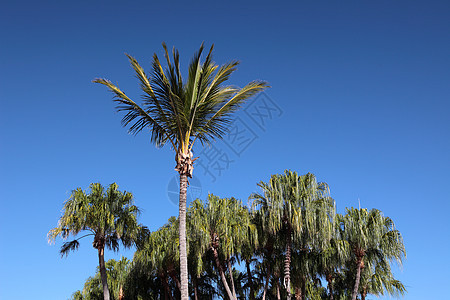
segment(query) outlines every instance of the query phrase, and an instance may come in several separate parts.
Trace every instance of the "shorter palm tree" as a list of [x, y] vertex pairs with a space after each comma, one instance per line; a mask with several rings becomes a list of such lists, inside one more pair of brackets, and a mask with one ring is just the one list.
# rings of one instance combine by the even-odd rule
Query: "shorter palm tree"
[[59, 235], [65, 240], [71, 235], [76, 236], [81, 232], [87, 232], [87, 234], [63, 244], [60, 251], [62, 256], [67, 255], [72, 250], [77, 250], [79, 246], [79, 239], [89, 236], [94, 236], [93, 247], [98, 250], [99, 266], [103, 289], [104, 300], [110, 300], [104, 256], [104, 251], [105, 247], [111, 250], [118, 251], [120, 242], [126, 247], [132, 247], [139, 239], [139, 234], [147, 229], [137, 223], [137, 217], [139, 210], [137, 206], [133, 205], [133, 195], [128, 192], [122, 192], [118, 190], [118, 186], [115, 182], [106, 189], [99, 183], [94, 183], [90, 185], [90, 192], [88, 193], [79, 188], [73, 191], [69, 199], [64, 203], [63, 214], [59, 220], [58, 226], [49, 231], [48, 236], [49, 242], [54, 242]]
[[[316, 262], [317, 272], [326, 279], [329, 297], [330, 300], [334, 300], [334, 292], [333, 285], [336, 277], [340, 270], [344, 267], [350, 256], [350, 252], [349, 243], [345, 240], [340, 240], [336, 233], [328, 245], [316, 253], [315, 258]], [[337, 225], [340, 224], [336, 221]]]
[[[292, 253], [296, 247], [306, 252], [313, 248], [324, 247], [330, 239], [333, 229], [332, 219], [334, 214], [334, 201], [329, 195], [329, 189], [327, 184], [322, 182], [318, 182], [313, 174], [309, 173], [304, 175], [299, 175], [295, 172], [286, 169], [283, 174], [272, 175], [268, 183], [261, 182], [257, 185], [262, 189], [262, 194], [256, 193], [251, 195], [253, 209], [258, 209], [258, 213], [263, 216], [263, 229], [268, 230], [274, 235], [283, 237], [285, 241], [284, 268], [284, 278], [283, 282], [287, 295], [287, 299], [291, 300], [291, 267]], [[297, 272], [306, 273], [304, 269]]]
[[131, 262], [126, 257], [122, 257], [119, 261], [112, 260], [112, 267], [109, 272], [109, 277], [108, 278], [111, 285], [112, 293], [114, 295], [113, 299], [121, 300], [125, 299], [125, 288], [124, 288], [130, 269]]
[[347, 210], [346, 216], [338, 216], [340, 224], [340, 237], [348, 242], [353, 256], [354, 261], [355, 279], [351, 299], [356, 300], [360, 288], [361, 274], [366, 265], [369, 269], [371, 263], [382, 260], [387, 262], [394, 261], [401, 264], [406, 254], [402, 237], [399, 231], [395, 229], [392, 219], [383, 216], [382, 212], [376, 209], [366, 210], [368, 209], [358, 209], [352, 208]]
[[[256, 226], [251, 223], [250, 215], [248, 210], [240, 201], [233, 198], [222, 198], [209, 194], [207, 202], [197, 199], [190, 204], [189, 211], [189, 219], [190, 231], [196, 233], [195, 237], [200, 243], [203, 253], [208, 251], [212, 252], [215, 264], [221, 280], [229, 299], [237, 299], [236, 287], [233, 269], [233, 262], [240, 257], [243, 251], [244, 241], [255, 237]], [[228, 270], [229, 282], [227, 281], [225, 271]]]
[[359, 291], [361, 300], [365, 300], [367, 295], [370, 294], [378, 296], [382, 296], [386, 294], [397, 297], [404, 294], [406, 291], [405, 287], [399, 280], [395, 279], [392, 273], [390, 265], [386, 258], [382, 256], [375, 256], [372, 260], [365, 264], [365, 268], [361, 272], [360, 286]]

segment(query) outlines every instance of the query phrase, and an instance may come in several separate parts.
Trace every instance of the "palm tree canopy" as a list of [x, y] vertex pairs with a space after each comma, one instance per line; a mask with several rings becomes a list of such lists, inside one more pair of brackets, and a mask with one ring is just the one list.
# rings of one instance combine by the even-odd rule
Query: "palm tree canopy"
[[361, 275], [360, 291], [364, 293], [380, 296], [387, 294], [397, 297], [404, 294], [406, 291], [405, 287], [399, 280], [395, 279], [392, 273], [390, 263], [383, 257], [376, 257], [376, 259], [365, 264], [365, 268], [362, 270]]
[[148, 262], [158, 271], [172, 268], [179, 267], [178, 226], [178, 221], [175, 217], [171, 217], [168, 222], [158, 230], [151, 233], [146, 240], [142, 248], [135, 253], [135, 259], [140, 260], [143, 262]]
[[[232, 113], [237, 109], [249, 98], [268, 87], [266, 81], [253, 81], [242, 88], [223, 85], [237, 68], [239, 61], [232, 61], [219, 67], [212, 60], [213, 45], [210, 49], [203, 63], [200, 59], [204, 48], [203, 43], [190, 62], [187, 80], [183, 81], [180, 70], [179, 52], [174, 47], [172, 52], [173, 60], [171, 60], [165, 43], [163, 43], [167, 68], [163, 68], [157, 55], [153, 56], [151, 76], [146, 74], [135, 58], [126, 54], [140, 82], [140, 87], [143, 93], [141, 106], [129, 98], [126, 94], [110, 81], [106, 79], [95, 79], [94, 82], [104, 84], [114, 94], [118, 110], [126, 113], [122, 120], [122, 124], [129, 128], [129, 132], [135, 134], [147, 127], [151, 130], [151, 140], [159, 148], [169, 141], [177, 154], [184, 156], [189, 155], [196, 138], [202, 143], [209, 143], [217, 138], [221, 138], [225, 133]], [[177, 161], [182, 158], [177, 156]]]
[[303, 245], [321, 244], [329, 240], [333, 231], [333, 219], [335, 212], [334, 200], [329, 195], [329, 189], [327, 184], [323, 182], [318, 182], [315, 176], [310, 173], [303, 175], [298, 175], [297, 172], [287, 170], [282, 174], [272, 175], [268, 183], [261, 182], [257, 185], [262, 189], [262, 193], [254, 193], [249, 197], [253, 200], [252, 207], [255, 212], [262, 215], [264, 220], [262, 225], [273, 234], [277, 234], [279, 231], [287, 226], [291, 228], [294, 234]]
[[382, 212], [376, 209], [361, 209], [349, 208], [345, 216], [338, 215], [340, 222], [340, 234], [343, 239], [348, 241], [352, 250], [356, 255], [385, 257], [384, 258], [401, 264], [406, 252], [401, 233], [396, 229], [393, 221], [389, 217], [385, 217]]
[[202, 250], [205, 251], [214, 245], [217, 248], [228, 258], [234, 255], [240, 255], [243, 247], [246, 242], [257, 243], [256, 226], [251, 223], [250, 215], [247, 208], [243, 205], [241, 201], [234, 198], [221, 198], [210, 193], [206, 202], [204, 202], [199, 198], [192, 202], [189, 208], [189, 223], [191, 231], [193, 234], [192, 238], [201, 243]]
[[48, 236], [49, 242], [53, 242], [59, 236], [66, 240], [70, 235], [76, 236], [82, 231], [90, 232], [79, 238], [69, 242], [64, 243], [61, 249], [61, 255], [68, 254], [70, 250], [76, 250], [79, 245], [78, 240], [86, 236], [95, 235], [93, 246], [97, 248], [103, 245], [112, 250], [118, 250], [120, 240], [125, 247], [131, 247], [138, 239], [139, 234], [146, 229], [138, 224], [137, 217], [139, 211], [138, 207], [133, 204], [133, 195], [128, 192], [122, 192], [118, 190], [118, 186], [115, 182], [106, 189], [99, 183], [91, 183], [89, 194], [79, 188], [73, 191], [69, 199], [64, 203], [63, 214], [58, 222], [58, 226], [49, 231]]

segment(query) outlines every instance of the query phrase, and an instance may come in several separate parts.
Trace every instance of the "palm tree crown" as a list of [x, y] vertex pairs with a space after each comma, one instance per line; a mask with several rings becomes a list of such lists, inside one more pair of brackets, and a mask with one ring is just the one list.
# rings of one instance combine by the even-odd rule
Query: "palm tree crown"
[[[298, 248], [302, 249], [307, 252], [309, 249], [324, 247], [330, 239], [333, 231], [334, 201], [329, 195], [328, 184], [321, 182], [317, 182], [316, 178], [313, 174], [299, 175], [295, 172], [287, 170], [282, 174], [272, 175], [268, 183], [261, 182], [257, 185], [262, 189], [262, 194], [256, 193], [250, 196], [253, 200], [253, 208], [259, 208], [257, 213], [262, 215], [264, 220], [262, 224], [265, 230], [273, 234], [280, 234], [285, 236], [286, 243], [284, 275], [284, 285], [288, 295], [287, 299], [290, 299], [290, 278], [292, 243], [296, 243]], [[303, 271], [303, 275], [307, 272]]]
[[232, 113], [236, 111], [246, 100], [268, 87], [267, 83], [263, 81], [253, 81], [242, 88], [222, 85], [237, 68], [239, 61], [233, 61], [220, 67], [212, 61], [213, 45], [210, 49], [203, 64], [200, 60], [204, 48], [203, 43], [189, 65], [189, 71], [187, 81], [183, 81], [180, 71], [179, 53], [174, 47], [172, 63], [165, 43], [163, 43], [167, 65], [167, 69], [163, 68], [157, 55], [153, 55], [152, 72], [149, 77], [134, 57], [127, 55], [139, 81], [143, 96], [142, 106], [137, 104], [108, 79], [95, 79], [94, 82], [106, 85], [115, 96], [115, 100], [118, 104], [117, 109], [126, 113], [122, 120], [123, 125], [129, 127], [129, 132], [135, 134], [146, 128], [150, 128], [152, 141], [159, 148], [169, 141], [176, 153], [177, 170], [186, 172], [187, 176], [192, 176], [192, 167], [183, 163], [185, 159], [191, 159], [189, 155], [196, 140], [208, 144], [213, 140], [221, 137], [225, 134]]
[[82, 231], [87, 231], [91, 233], [69, 242], [64, 243], [61, 249], [61, 255], [67, 255], [70, 250], [76, 250], [79, 245], [78, 240], [89, 235], [94, 235], [93, 247], [97, 248], [104, 244], [108, 249], [117, 251], [119, 246], [119, 240], [126, 247], [132, 246], [137, 239], [139, 231], [139, 226], [137, 222], [137, 217], [139, 210], [133, 203], [133, 195], [128, 192], [122, 192], [118, 190], [118, 186], [115, 182], [109, 186], [107, 190], [99, 183], [90, 184], [90, 193], [87, 193], [80, 188], [73, 191], [69, 200], [65, 202], [63, 209], [63, 214], [58, 222], [58, 226], [50, 231], [48, 235], [49, 241], [53, 241], [59, 236], [65, 239], [71, 235], [75, 236]]
[[104, 257], [104, 248], [117, 251], [119, 247], [119, 241], [126, 247], [130, 247], [137, 242], [142, 231], [146, 231], [146, 228], [138, 225], [137, 218], [139, 210], [133, 203], [133, 195], [128, 192], [122, 192], [118, 190], [118, 186], [115, 182], [106, 189], [99, 183], [90, 184], [90, 193], [87, 193], [80, 188], [73, 191], [69, 200], [64, 203], [63, 214], [59, 220], [58, 226], [49, 231], [48, 236], [49, 241], [52, 242], [59, 236], [66, 240], [70, 235], [76, 236], [82, 231], [90, 232], [82, 237], [63, 243], [60, 251], [61, 255], [67, 255], [72, 250], [78, 249], [79, 245], [79, 240], [87, 236], [94, 236], [93, 247], [98, 249], [99, 265], [103, 286], [104, 300], [110, 300]]
[[356, 299], [358, 293], [362, 270], [365, 268], [372, 268], [373, 262], [384, 262], [385, 267], [390, 265], [385, 261], [395, 261], [400, 264], [406, 254], [401, 234], [395, 227], [394, 222], [390, 218], [383, 216], [382, 212], [376, 209], [366, 210], [368, 209], [358, 209], [352, 208], [347, 210], [347, 214], [343, 216], [338, 215], [340, 225], [339, 232], [342, 239], [348, 241], [351, 250], [356, 264], [356, 276], [352, 296], [352, 300]]

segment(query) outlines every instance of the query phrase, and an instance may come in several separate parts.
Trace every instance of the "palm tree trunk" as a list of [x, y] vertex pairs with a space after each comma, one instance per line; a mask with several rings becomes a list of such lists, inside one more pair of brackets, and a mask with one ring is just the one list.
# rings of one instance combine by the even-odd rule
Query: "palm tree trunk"
[[362, 293], [361, 291], [361, 300], [365, 300], [366, 298], [367, 292], [365, 289]]
[[181, 291], [181, 284], [179, 280], [178, 279], [175, 274], [171, 273], [170, 272], [170, 276], [175, 283], [176, 283], [176, 287]]
[[295, 289], [295, 300], [301, 300], [302, 296], [301, 290], [297, 287]]
[[198, 283], [197, 278], [194, 274], [194, 276], [191, 276], [193, 282], [194, 288], [194, 299], [197, 300], [198, 300]]
[[352, 295], [352, 300], [356, 300], [358, 293], [358, 291], [360, 280], [361, 271], [363, 263], [363, 257], [358, 256], [357, 259], [356, 279], [355, 282]]
[[121, 285], [119, 289], [119, 299], [117, 300], [123, 300], [125, 296], [124, 293], [123, 286]]
[[104, 246], [102, 247], [98, 247], [99, 266], [100, 270], [101, 277], [103, 289], [104, 300], [110, 300], [110, 296], [108, 286], [107, 280], [107, 276], [104, 258]]
[[253, 300], [254, 298], [254, 290], [252, 276], [250, 268], [250, 264], [249, 260], [246, 260], [247, 278], [248, 283], [250, 290], [250, 300]]
[[265, 284], [264, 289], [262, 300], [265, 300], [268, 289], [269, 281], [271, 276], [271, 272], [270, 265], [269, 263], [267, 270], [267, 276]]
[[278, 277], [277, 279], [276, 291], [277, 295], [277, 300], [281, 300], [280, 289], [280, 285]]
[[306, 297], [306, 280], [305, 276], [302, 275], [301, 280], [301, 298], [299, 299], [304, 300]]
[[334, 299], [333, 292], [333, 285], [332, 281], [333, 279], [332, 275], [328, 272], [326, 272], [326, 279], [328, 283], [329, 294], [330, 296], [330, 300], [333, 300]]
[[291, 292], [290, 285], [290, 272], [291, 252], [291, 229], [289, 228], [288, 230], [286, 248], [286, 253], [284, 271], [284, 286], [287, 292], [287, 300], [291, 300], [291, 295], [290, 290]]
[[229, 297], [229, 299], [233, 300], [235, 299], [226, 280], [226, 278], [222, 267], [220, 263], [218, 254], [217, 249], [213, 247], [213, 252], [216, 265], [219, 271], [220, 276], [223, 284]]
[[187, 188], [187, 175], [180, 171], [180, 184], [179, 207], [179, 232], [180, 254], [180, 267], [181, 289], [181, 300], [189, 300], [188, 289], [188, 276], [187, 253], [187, 248], [186, 225], [186, 210]]
[[233, 275], [231, 262], [229, 258], [228, 260], [228, 266], [230, 278], [230, 280], [232, 291], [233, 296], [236, 300], [237, 296], [236, 298], [236, 293], [235, 288]]
[[161, 278], [162, 280], [165, 292], [165, 299], [168, 299], [173, 300], [173, 297], [168, 284], [168, 279], [166, 275], [165, 275]]

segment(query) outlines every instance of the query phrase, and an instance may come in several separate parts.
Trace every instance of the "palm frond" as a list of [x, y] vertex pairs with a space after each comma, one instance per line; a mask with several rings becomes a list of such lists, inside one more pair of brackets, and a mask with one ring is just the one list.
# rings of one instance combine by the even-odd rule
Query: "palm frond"
[[67, 242], [62, 245], [60, 251], [60, 253], [62, 257], [65, 255], [67, 256], [68, 255], [70, 251], [74, 251], [78, 249], [79, 245], [79, 244], [78, 240], [72, 240], [74, 241]]
[[132, 100], [129, 97], [110, 81], [106, 79], [98, 78], [92, 82], [102, 84], [108, 87], [111, 92], [115, 95], [114, 101], [118, 103], [117, 108], [118, 111], [125, 111], [126, 113], [122, 120], [122, 125], [126, 127], [131, 124], [128, 131], [132, 134], [136, 134], [140, 132], [145, 128], [150, 128], [151, 132], [151, 140], [159, 147], [163, 146], [168, 139], [170, 139], [170, 133], [168, 132], [151, 115]]
[[[211, 97], [200, 112], [203, 118], [197, 118], [203, 121], [196, 122], [195, 139], [199, 139], [203, 143], [209, 144], [210, 143], [217, 138], [221, 138], [227, 131], [227, 127], [231, 120], [231, 116], [236, 110], [240, 108], [245, 101], [260, 92], [269, 87], [266, 81], [253, 81], [241, 89], [226, 87], [216, 92], [214, 96], [208, 96]], [[191, 143], [191, 150], [192, 148], [194, 143]], [[208, 95], [204, 98], [207, 99]]]

